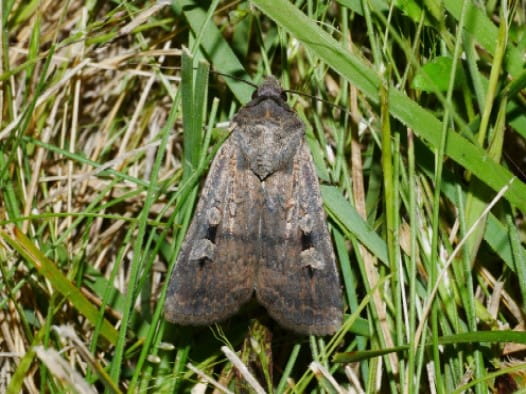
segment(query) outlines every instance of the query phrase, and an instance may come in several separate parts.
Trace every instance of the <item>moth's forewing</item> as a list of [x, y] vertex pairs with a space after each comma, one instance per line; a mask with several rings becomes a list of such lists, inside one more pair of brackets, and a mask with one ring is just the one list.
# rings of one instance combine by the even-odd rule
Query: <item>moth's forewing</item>
[[255, 242], [262, 203], [259, 180], [251, 171], [239, 165], [239, 150], [231, 136], [223, 145], [213, 161], [191, 224], [185, 239], [170, 281], [165, 306], [165, 318], [172, 322], [191, 325], [204, 325], [222, 320], [236, 313], [241, 305], [252, 297], [256, 260]]
[[271, 175], [265, 181], [266, 195], [274, 198], [267, 198], [263, 212], [262, 233], [266, 235], [263, 239], [263, 258], [256, 275], [256, 294], [260, 303], [265, 306], [271, 316], [283, 326], [301, 333], [323, 335], [334, 333], [341, 325], [342, 317], [342, 294], [331, 241], [328, 231], [317, 178], [310, 153], [302, 141], [289, 170]]

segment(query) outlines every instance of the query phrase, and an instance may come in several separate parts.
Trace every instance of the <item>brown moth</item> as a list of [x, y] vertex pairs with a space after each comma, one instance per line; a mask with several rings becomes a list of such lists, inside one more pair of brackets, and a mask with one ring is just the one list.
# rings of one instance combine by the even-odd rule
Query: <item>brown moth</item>
[[265, 307], [272, 318], [285, 328], [304, 334], [324, 335], [334, 333], [342, 323], [342, 296], [339, 277], [321, 199], [319, 185], [312, 159], [304, 138], [304, 125], [286, 102], [286, 96], [275, 77], [268, 77], [258, 88], [250, 102], [240, 109], [233, 119], [233, 131], [214, 158], [192, 221], [185, 239], [170, 281], [165, 307], [165, 316], [168, 321], [184, 325], [206, 325], [226, 319], [236, 313], [254, 294], [259, 303]]

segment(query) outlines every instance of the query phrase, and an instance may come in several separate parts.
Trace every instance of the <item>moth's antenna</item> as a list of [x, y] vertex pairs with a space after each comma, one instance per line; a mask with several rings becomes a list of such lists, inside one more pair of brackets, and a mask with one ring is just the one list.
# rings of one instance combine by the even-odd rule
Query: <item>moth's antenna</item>
[[[295, 90], [289, 89], [284, 89], [282, 92], [287, 93], [295, 94], [313, 99], [324, 103], [334, 108], [336, 108], [346, 113], [350, 114], [349, 109], [343, 106], [335, 104], [328, 100], [321, 98], [315, 96], [310, 94]], [[210, 69], [210, 73], [211, 73], [228, 78], [245, 83], [257, 89], [259, 85], [255, 83], [239, 77], [229, 74]], [[167, 67], [173, 69], [180, 69], [181, 67], [176, 66], [174, 67]], [[195, 66], [194, 69], [198, 69]]]
[[296, 94], [302, 96], [311, 98], [324, 103], [330, 106], [341, 110], [347, 113], [350, 113], [349, 109], [343, 106], [335, 104], [332, 102], [328, 100], [314, 96], [313, 95], [298, 91], [289, 89], [285, 89], [287, 90], [283, 90], [283, 92], [288, 93]]
[[259, 87], [258, 86], [258, 85], [252, 82], [245, 79], [228, 74], [213, 70], [210, 70], [210, 72], [215, 74], [218, 75], [236, 80], [242, 82], [243, 82], [255, 88]]
[[[212, 69], [210, 69], [209, 72], [218, 75], [232, 79], [242, 82], [243, 82], [257, 89], [258, 85], [258, 84], [252, 82], [242, 78], [243, 77], [237, 77], [233, 75], [225, 73], [220, 72]], [[179, 66], [161, 66], [162, 69], [171, 70], [179, 70], [183, 67]], [[138, 63], [130, 62], [127, 64], [140, 64]], [[193, 67], [194, 71], [198, 69], [198, 67]]]

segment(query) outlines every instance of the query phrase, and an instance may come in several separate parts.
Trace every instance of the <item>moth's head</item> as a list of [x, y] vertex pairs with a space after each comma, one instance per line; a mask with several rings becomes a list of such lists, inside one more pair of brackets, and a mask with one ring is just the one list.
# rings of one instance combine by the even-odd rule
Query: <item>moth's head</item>
[[258, 98], [272, 98], [274, 99], [278, 98], [286, 102], [287, 97], [280, 84], [278, 80], [273, 76], [267, 76], [263, 82], [259, 86], [252, 96], [253, 99]]

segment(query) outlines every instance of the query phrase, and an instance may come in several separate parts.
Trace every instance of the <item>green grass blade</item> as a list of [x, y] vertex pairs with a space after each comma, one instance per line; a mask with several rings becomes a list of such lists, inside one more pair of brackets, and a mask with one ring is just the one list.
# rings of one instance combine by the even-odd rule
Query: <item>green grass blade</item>
[[[59, 292], [84, 316], [95, 326], [98, 318], [98, 310], [82, 293], [79, 288], [72, 283], [56, 266], [54, 262], [49, 259], [19, 230], [15, 228], [15, 238], [11, 238], [8, 234], [2, 231], [0, 235], [3, 239], [15, 249], [29, 262], [33, 265], [42, 276], [49, 280], [53, 287]], [[116, 329], [106, 320], [102, 323], [101, 332], [102, 336], [107, 339], [110, 343], [115, 344], [118, 336]]]

